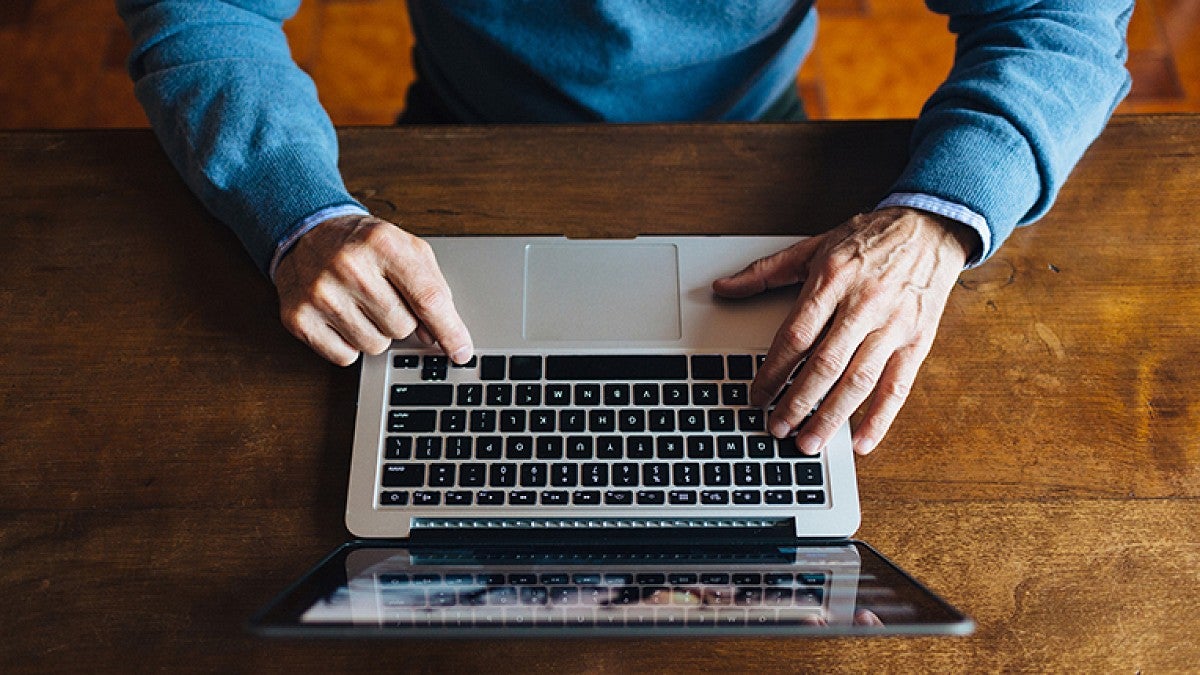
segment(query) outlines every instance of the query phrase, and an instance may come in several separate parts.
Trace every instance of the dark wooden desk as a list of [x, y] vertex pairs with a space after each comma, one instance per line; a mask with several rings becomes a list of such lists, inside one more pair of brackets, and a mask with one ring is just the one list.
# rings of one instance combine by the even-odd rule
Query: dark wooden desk
[[[906, 639], [367, 643], [266, 641], [242, 632], [249, 614], [347, 536], [342, 523], [357, 373], [327, 365], [290, 337], [277, 322], [273, 288], [254, 269], [232, 234], [202, 213], [147, 132], [0, 133], [0, 671], [254, 670], [373, 671], [385, 669], [567, 671], [800, 669], [1177, 671], [1200, 669], [1200, 240], [1200, 117], [1118, 118], [1081, 164], [1049, 217], [1016, 235], [987, 265], [963, 275], [910, 401], [879, 451], [859, 462], [864, 514], [860, 535], [978, 619], [974, 637]], [[546, 128], [359, 129], [342, 132], [344, 169], [351, 189], [379, 213], [422, 233], [566, 233], [591, 236], [699, 232], [785, 233], [826, 228], [878, 199], [903, 162], [908, 122], [805, 125]]]

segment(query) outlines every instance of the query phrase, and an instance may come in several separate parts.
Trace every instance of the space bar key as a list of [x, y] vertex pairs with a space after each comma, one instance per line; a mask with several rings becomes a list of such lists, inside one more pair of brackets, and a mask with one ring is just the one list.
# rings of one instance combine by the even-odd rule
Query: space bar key
[[547, 355], [545, 374], [547, 380], [685, 380], [688, 376], [686, 355]]

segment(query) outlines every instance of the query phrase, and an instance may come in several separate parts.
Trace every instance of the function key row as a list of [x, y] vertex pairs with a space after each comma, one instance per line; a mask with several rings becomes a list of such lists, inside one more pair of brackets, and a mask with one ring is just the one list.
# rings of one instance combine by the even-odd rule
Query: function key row
[[[648, 381], [685, 380], [690, 378], [694, 380], [753, 380], [756, 358], [751, 355], [650, 355], [632, 354], [628, 355], [517, 355], [486, 355], [478, 358], [480, 379], [487, 380], [609, 381], [613, 380]], [[431, 380], [444, 379], [449, 367], [475, 368], [476, 359], [465, 365], [450, 364], [444, 355], [428, 355], [398, 354], [393, 356], [393, 366], [398, 369], [422, 369], [422, 379]]]
[[392, 385], [389, 400], [392, 407], [444, 407], [455, 405], [459, 407], [498, 406], [592, 406], [662, 406], [675, 407], [687, 405], [716, 406], [749, 406], [749, 385], [742, 383], [713, 383], [617, 384], [582, 383], [573, 385], [562, 383], [545, 384], [467, 383], [457, 385], [437, 383], [407, 383]]
[[642, 505], [701, 506], [820, 505], [826, 503], [823, 490], [639, 490], [545, 490], [541, 491], [529, 490], [419, 490], [392, 490], [381, 492], [380, 506], [496, 506], [500, 505], [517, 506], [621, 506]]
[[674, 572], [670, 573], [644, 572], [560, 572], [542, 573], [524, 572], [510, 573], [491, 572], [487, 573], [382, 573], [376, 578], [381, 587], [432, 586], [468, 586], [537, 585], [618, 586], [643, 585], [659, 586], [667, 584], [678, 586], [713, 585], [824, 586], [826, 574], [818, 572], [772, 572], [766, 573], [744, 572]]

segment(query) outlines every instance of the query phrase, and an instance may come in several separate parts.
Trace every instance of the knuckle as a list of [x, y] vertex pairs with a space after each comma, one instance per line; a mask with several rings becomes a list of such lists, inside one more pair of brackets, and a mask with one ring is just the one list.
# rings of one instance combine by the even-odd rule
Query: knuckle
[[445, 307], [449, 301], [449, 295], [441, 288], [430, 285], [413, 290], [409, 298], [412, 307], [419, 315], [425, 315], [437, 313]]
[[911, 391], [911, 385], [905, 381], [893, 380], [880, 387], [880, 394], [888, 398], [898, 401], [902, 401], [906, 400]]
[[788, 350], [794, 353], [798, 353], [806, 351], [814, 344], [816, 338], [816, 334], [808, 325], [792, 325], [787, 327], [782, 331], [781, 336], [783, 344]]
[[861, 399], [874, 388], [880, 376], [881, 370], [876, 365], [872, 364], [855, 369], [847, 374], [844, 379], [845, 385], [849, 391]]
[[842, 360], [828, 350], [820, 350], [809, 356], [807, 362], [807, 367], [811, 374], [821, 379], [830, 380], [837, 378], [841, 374], [843, 367]]
[[809, 429], [814, 431], [823, 436], [827, 437], [837, 431], [846, 421], [845, 417], [827, 409], [823, 408], [817, 408], [809, 419], [807, 425]]

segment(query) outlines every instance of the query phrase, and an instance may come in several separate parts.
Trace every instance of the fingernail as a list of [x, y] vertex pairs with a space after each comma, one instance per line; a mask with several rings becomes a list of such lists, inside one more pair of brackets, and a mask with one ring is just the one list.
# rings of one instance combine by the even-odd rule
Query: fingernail
[[450, 355], [450, 359], [457, 364], [463, 364], [469, 361], [471, 355], [473, 350], [470, 346], [462, 346]]
[[780, 439], [785, 438], [791, 433], [793, 427], [781, 420], [772, 423], [770, 428], [773, 436]]
[[854, 442], [854, 450], [857, 454], [864, 455], [869, 454], [874, 449], [878, 442], [876, 439], [869, 437], [861, 437]]
[[807, 455], [816, 455], [820, 450], [822, 443], [821, 439], [817, 436], [812, 434], [805, 434], [798, 440], [797, 444], [801, 451]]

